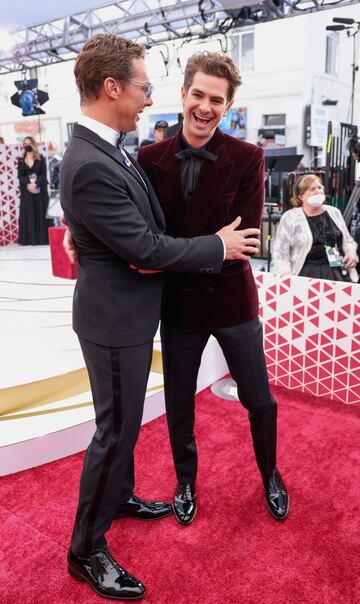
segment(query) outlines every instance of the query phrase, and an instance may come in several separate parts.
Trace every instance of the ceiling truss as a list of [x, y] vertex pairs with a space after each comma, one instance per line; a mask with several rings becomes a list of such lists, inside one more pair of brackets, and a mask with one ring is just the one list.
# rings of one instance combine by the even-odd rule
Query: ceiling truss
[[15, 46], [7, 53], [0, 51], [0, 75], [48, 65], [74, 59], [88, 38], [98, 33], [112, 33], [135, 40], [148, 48], [174, 40], [204, 39], [217, 34], [225, 36], [231, 29], [267, 21], [353, 4], [357, 4], [360, 0], [184, 0], [119, 0], [104, 4], [96, 8], [21, 28], [13, 32]]

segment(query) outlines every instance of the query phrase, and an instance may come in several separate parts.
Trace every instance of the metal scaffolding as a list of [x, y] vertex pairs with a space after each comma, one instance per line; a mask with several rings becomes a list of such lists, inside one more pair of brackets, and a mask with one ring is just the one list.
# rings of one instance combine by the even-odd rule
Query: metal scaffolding
[[205, 39], [216, 34], [225, 36], [231, 29], [292, 16], [358, 3], [359, 0], [196, 0], [119, 0], [114, 2], [109, 2], [98, 7], [66, 16], [20, 28], [13, 32], [15, 45], [10, 53], [6, 54], [0, 51], [0, 75], [47, 65], [74, 59], [88, 38], [98, 33], [112, 33], [129, 38], [150, 47], [175, 40]]

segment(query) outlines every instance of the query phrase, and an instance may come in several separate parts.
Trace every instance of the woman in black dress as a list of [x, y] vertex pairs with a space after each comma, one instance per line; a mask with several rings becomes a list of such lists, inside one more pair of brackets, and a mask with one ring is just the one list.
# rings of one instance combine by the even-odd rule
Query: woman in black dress
[[45, 218], [49, 200], [47, 188], [47, 184], [46, 163], [44, 157], [40, 155], [35, 140], [31, 137], [26, 137], [23, 141], [23, 154], [18, 163], [18, 175], [20, 187], [19, 235], [18, 239], [18, 243], [22, 245], [39, 245], [48, 244], [48, 227], [52, 225], [52, 221]]

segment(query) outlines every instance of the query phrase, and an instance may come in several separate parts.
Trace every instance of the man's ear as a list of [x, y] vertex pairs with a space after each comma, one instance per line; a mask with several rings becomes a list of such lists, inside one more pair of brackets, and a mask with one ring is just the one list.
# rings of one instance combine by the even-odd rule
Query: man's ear
[[122, 88], [119, 83], [118, 81], [111, 77], [106, 77], [103, 83], [103, 89], [106, 95], [111, 98], [113, 99], [117, 99]]
[[187, 92], [184, 86], [185, 85], [182, 85], [181, 90], [181, 101], [183, 106], [185, 101], [187, 93]]
[[231, 100], [231, 101], [226, 104], [224, 112], [224, 116], [225, 116], [233, 105], [234, 101], [234, 99]]

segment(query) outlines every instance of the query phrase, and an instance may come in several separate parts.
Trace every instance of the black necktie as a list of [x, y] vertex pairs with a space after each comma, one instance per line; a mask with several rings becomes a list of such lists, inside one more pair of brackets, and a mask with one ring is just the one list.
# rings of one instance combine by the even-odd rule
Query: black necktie
[[197, 149], [191, 148], [186, 148], [174, 155], [181, 163], [181, 177], [183, 193], [186, 204], [190, 205], [193, 192], [195, 188], [200, 172], [201, 167], [204, 159], [208, 160], [214, 163], [217, 159], [218, 156], [208, 151], [204, 148]]
[[117, 143], [116, 145], [118, 149], [120, 149], [124, 148], [125, 143], [126, 133], [125, 132], [121, 132], [118, 139], [117, 138]]
[[197, 158], [206, 159], [214, 163], [217, 159], [217, 155], [210, 152], [203, 148], [196, 149], [194, 148], [188, 148], [179, 152], [175, 155], [176, 159], [181, 160], [187, 160], [193, 157]]

